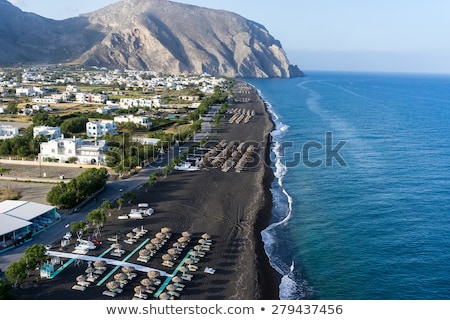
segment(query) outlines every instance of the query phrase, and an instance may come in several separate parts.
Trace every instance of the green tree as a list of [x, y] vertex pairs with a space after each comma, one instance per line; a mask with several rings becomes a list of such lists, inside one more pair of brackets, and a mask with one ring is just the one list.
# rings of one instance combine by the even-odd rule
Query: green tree
[[32, 246], [25, 249], [23, 259], [25, 260], [27, 268], [30, 271], [35, 269], [38, 267], [47, 260], [46, 250], [44, 246], [45, 245], [41, 245], [37, 244]]
[[10, 292], [11, 287], [8, 282], [3, 280], [4, 279], [0, 279], [0, 300], [12, 300], [14, 297]]
[[120, 198], [116, 200], [117, 204], [118, 204], [119, 210], [120, 210], [125, 202], [126, 201], [122, 198]]
[[18, 261], [14, 262], [9, 265], [5, 273], [6, 279], [16, 287], [17, 285], [18, 287], [19, 282], [24, 280], [27, 276], [27, 267], [25, 262], [22, 258]]
[[100, 208], [99, 208], [89, 212], [87, 215], [87, 221], [97, 228], [103, 225], [106, 221], [106, 216], [102, 209]]
[[81, 238], [83, 234], [87, 229], [87, 223], [83, 221], [78, 221], [80, 222], [73, 222], [70, 224], [70, 228], [73, 233], [76, 233], [78, 238]]

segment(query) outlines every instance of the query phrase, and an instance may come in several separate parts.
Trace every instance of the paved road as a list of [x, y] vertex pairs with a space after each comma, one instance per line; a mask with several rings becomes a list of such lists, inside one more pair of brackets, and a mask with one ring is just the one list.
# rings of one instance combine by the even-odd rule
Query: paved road
[[209, 114], [205, 117], [200, 132], [196, 133], [192, 141], [186, 142], [181, 145], [175, 145], [166, 153], [159, 155], [158, 159], [147, 167], [142, 169], [139, 173], [123, 180], [108, 182], [103, 191], [97, 195], [97, 201], [92, 200], [87, 203], [81, 208], [79, 212], [69, 215], [62, 215], [61, 222], [33, 237], [32, 240], [23, 245], [0, 254], [0, 269], [4, 271], [12, 262], [17, 261], [22, 257], [25, 249], [34, 244], [50, 244], [60, 240], [68, 230], [68, 226], [72, 222], [85, 220], [88, 213], [93, 210], [98, 208], [104, 200], [108, 200], [113, 202], [121, 196], [121, 193], [131, 191], [139, 187], [144, 183], [148, 181], [150, 175], [155, 172], [160, 172], [166, 166], [170, 164], [171, 160], [185, 150], [189, 149], [193, 144], [208, 137], [212, 131], [211, 122], [214, 116], [218, 111], [220, 107], [213, 106], [210, 110]]

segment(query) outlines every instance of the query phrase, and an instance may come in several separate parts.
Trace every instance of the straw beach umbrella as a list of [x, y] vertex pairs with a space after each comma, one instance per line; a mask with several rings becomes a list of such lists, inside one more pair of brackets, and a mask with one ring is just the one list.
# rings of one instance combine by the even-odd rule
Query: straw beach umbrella
[[107, 264], [106, 261], [102, 260], [96, 260], [93, 264], [94, 267], [97, 268], [101, 268], [106, 267]]
[[147, 277], [150, 279], [154, 279], [160, 276], [160, 272], [159, 272], [155, 270], [152, 270], [147, 273]]
[[190, 232], [186, 231], [185, 231], [181, 233], [182, 237], [190, 238], [192, 235]]
[[108, 290], [113, 291], [119, 288], [120, 288], [120, 283], [116, 281], [111, 281], [107, 283], [106, 286]]
[[128, 278], [126, 274], [122, 272], [118, 273], [114, 275], [114, 280], [121, 282], [126, 280]]
[[207, 233], [203, 233], [205, 234], [202, 234], [201, 238], [202, 238], [208, 241], [210, 239], [210, 235]]
[[142, 298], [143, 296], [143, 292], [147, 289], [140, 285], [138, 285], [134, 287], [134, 292], [139, 296], [137, 297]]
[[178, 250], [174, 248], [169, 248], [171, 249], [168, 249], [167, 253], [173, 256], [177, 256], [179, 254]]
[[163, 260], [168, 261], [173, 261], [174, 259], [174, 257], [172, 255], [168, 254], [164, 254], [162, 257]]
[[185, 276], [187, 271], [189, 270], [184, 266], [180, 266], [178, 270], [183, 273], [181, 274], [184, 276]]
[[79, 282], [83, 282], [86, 281], [87, 277], [85, 274], [84, 274], [77, 276], [76, 280]]
[[166, 292], [164, 292], [160, 294], [159, 297], [160, 300], [169, 300], [171, 296]]
[[164, 227], [160, 229], [161, 233], [168, 234], [172, 232], [171, 228], [167, 227]]

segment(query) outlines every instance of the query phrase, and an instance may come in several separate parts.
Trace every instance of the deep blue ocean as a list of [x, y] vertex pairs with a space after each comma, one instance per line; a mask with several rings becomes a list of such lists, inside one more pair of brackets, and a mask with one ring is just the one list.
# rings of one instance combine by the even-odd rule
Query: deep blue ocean
[[425, 300], [450, 299], [450, 76], [361, 73], [341, 73], [309, 72], [305, 77], [292, 79], [244, 79], [256, 87], [268, 105], [276, 126], [272, 134], [273, 139], [271, 164], [276, 176], [272, 186], [273, 200], [273, 215], [271, 224], [262, 234], [266, 249], [272, 265], [282, 276], [279, 299], [365, 300]]

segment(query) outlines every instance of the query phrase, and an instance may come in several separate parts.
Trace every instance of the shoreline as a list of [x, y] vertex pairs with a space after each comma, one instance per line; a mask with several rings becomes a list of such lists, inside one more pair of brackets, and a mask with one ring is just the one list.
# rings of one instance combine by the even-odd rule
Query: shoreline
[[[210, 234], [214, 244], [211, 251], [199, 263], [199, 271], [195, 272], [193, 283], [187, 283], [179, 299], [210, 300], [279, 300], [279, 286], [281, 277], [271, 265], [264, 248], [261, 232], [269, 226], [272, 215], [272, 197], [271, 186], [275, 175], [270, 165], [271, 133], [274, 129], [274, 123], [266, 104], [254, 86], [238, 79], [233, 90], [241, 101], [232, 104], [229, 109], [234, 107], [254, 109], [257, 113], [248, 124], [229, 124], [225, 116], [214, 134], [217, 140], [256, 142], [260, 147], [252, 159], [256, 165], [252, 165], [240, 173], [230, 172], [225, 173], [215, 168], [208, 168], [193, 172], [177, 171], [158, 179], [156, 185], [149, 190], [137, 189], [134, 203], [124, 205], [120, 210], [116, 209], [102, 229], [99, 238], [103, 243], [91, 253], [98, 256], [110, 245], [106, 239], [118, 234], [123, 239], [128, 231], [143, 224], [153, 234], [164, 227], [171, 227], [175, 240], [185, 231], [191, 231], [194, 243], [206, 232]], [[86, 263], [79, 266], [70, 266], [54, 279], [40, 280], [38, 284], [32, 284], [27, 288], [14, 290], [19, 299], [42, 299], [49, 300], [108, 299], [100, 294], [101, 287], [92, 286], [82, 293], [70, 289], [78, 275], [86, 269]], [[143, 220], [119, 220], [118, 216], [128, 213], [139, 202], [148, 202], [154, 209], [156, 213]], [[156, 267], [164, 271], [161, 265], [162, 252], [152, 259], [150, 267]], [[132, 286], [115, 299], [131, 299], [133, 291]], [[218, 271], [213, 275], [208, 275], [202, 272], [204, 267], [212, 267]], [[236, 94], [240, 86], [246, 87], [247, 91]], [[133, 247], [124, 244], [124, 250], [133, 252]], [[131, 256], [128, 262], [135, 263], [137, 257]], [[103, 200], [100, 194], [99, 203]]]

